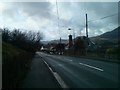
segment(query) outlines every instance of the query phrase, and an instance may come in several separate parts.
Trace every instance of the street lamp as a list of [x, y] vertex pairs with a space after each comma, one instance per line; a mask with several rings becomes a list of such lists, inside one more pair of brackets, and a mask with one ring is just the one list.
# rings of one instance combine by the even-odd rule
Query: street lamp
[[71, 28], [68, 28], [68, 30], [71, 30]]
[[68, 28], [68, 34], [71, 35], [71, 28]]

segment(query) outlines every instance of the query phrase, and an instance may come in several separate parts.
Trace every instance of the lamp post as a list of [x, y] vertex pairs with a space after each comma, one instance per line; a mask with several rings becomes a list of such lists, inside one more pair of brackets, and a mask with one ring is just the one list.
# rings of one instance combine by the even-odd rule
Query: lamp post
[[71, 28], [68, 28], [69, 34], [70, 36], [71, 34]]

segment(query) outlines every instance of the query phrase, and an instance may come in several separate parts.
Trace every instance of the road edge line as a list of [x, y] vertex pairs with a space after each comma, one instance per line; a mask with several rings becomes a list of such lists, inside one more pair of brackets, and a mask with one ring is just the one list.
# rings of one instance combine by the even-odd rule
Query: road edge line
[[59, 84], [62, 88], [69, 88], [68, 85], [65, 84], [65, 83], [58, 73], [53, 71], [51, 67], [50, 68], [47, 62], [43, 60], [43, 61], [47, 66], [48, 68], [51, 72]]

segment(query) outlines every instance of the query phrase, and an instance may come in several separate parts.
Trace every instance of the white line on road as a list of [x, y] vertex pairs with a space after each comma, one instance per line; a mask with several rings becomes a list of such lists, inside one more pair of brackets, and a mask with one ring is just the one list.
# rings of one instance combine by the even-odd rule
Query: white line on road
[[67, 59], [65, 60], [72, 61], [74, 60]]
[[62, 67], [64, 65], [61, 64], [59, 64], [57, 65]]
[[64, 88], [68, 88], [68, 87], [59, 75], [58, 73], [54, 72], [54, 75], [57, 80], [63, 89]]
[[53, 71], [51, 67], [50, 68], [47, 62], [43, 60], [44, 62], [47, 66], [51, 72], [54, 76], [55, 78], [58, 82], [62, 88], [69, 88], [67, 85], [59, 75], [58, 73]]
[[87, 64], [82, 63], [78, 63], [80, 64], [91, 68], [101, 71], [105, 71], [104, 70], [97, 67], [92, 66]]

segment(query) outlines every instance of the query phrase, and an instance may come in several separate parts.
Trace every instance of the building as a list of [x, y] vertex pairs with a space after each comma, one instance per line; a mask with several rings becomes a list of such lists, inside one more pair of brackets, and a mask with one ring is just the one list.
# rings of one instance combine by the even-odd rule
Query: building
[[[69, 41], [68, 45], [64, 48], [69, 51], [67, 52], [73, 54], [74, 53], [75, 54], [82, 55], [86, 55], [87, 51], [90, 50], [94, 50], [96, 46], [88, 37], [84, 36], [79, 36], [74, 39], [76, 40], [73, 40], [72, 42], [71, 37], [70, 35], [69, 37]], [[73, 45], [73, 41], [74, 41], [74, 43]]]

